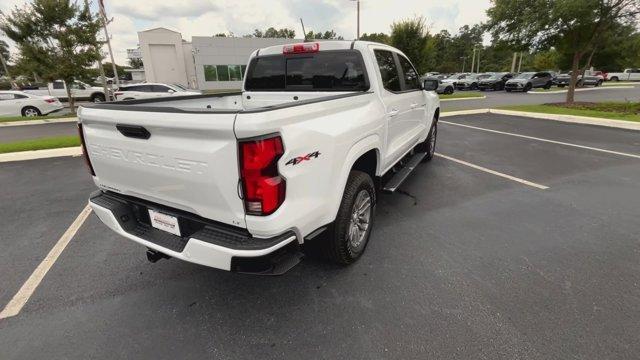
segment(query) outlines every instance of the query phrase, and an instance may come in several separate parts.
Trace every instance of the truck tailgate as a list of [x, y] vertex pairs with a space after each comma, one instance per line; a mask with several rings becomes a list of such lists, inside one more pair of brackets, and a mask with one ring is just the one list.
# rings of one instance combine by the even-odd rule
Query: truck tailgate
[[192, 113], [133, 111], [92, 108], [82, 108], [79, 117], [85, 136], [87, 151], [96, 176], [94, 180], [100, 188], [140, 198], [196, 214], [205, 218], [245, 228], [244, 207], [238, 191], [238, 167], [237, 144], [233, 128], [236, 114], [232, 112], [222, 113]]

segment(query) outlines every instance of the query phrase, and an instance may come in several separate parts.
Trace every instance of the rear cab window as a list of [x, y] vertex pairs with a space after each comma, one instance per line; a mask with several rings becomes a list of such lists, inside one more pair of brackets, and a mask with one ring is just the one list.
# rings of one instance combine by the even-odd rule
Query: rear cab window
[[358, 50], [330, 50], [315, 53], [295, 54], [284, 54], [260, 56], [252, 59], [247, 70], [245, 85], [245, 91], [365, 91], [369, 89], [369, 84], [362, 56]]

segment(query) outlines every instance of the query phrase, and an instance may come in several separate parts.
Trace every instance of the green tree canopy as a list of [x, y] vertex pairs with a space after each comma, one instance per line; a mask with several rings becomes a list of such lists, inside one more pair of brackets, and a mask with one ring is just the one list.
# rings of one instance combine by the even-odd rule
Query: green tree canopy
[[426, 72], [428, 68], [427, 55], [427, 41], [429, 36], [426, 25], [426, 21], [424, 17], [415, 17], [415, 18], [398, 22], [394, 22], [391, 26], [390, 44], [406, 54], [416, 67], [419, 73], [422, 74]]
[[571, 68], [573, 72], [572, 78], [567, 95], [567, 103], [573, 103], [575, 86], [579, 69], [582, 61], [587, 64], [596, 50], [598, 45], [610, 30], [619, 24], [635, 24], [640, 10], [640, 0], [493, 0], [493, 5], [487, 12], [489, 19], [487, 26], [495, 38], [503, 40], [515, 47], [539, 49], [546, 49], [553, 47], [561, 54], [571, 56]]
[[[99, 22], [94, 20], [89, 8], [85, 6], [81, 7], [75, 2], [67, 0], [36, 0], [22, 7], [16, 7], [10, 14], [0, 13], [0, 30], [4, 31], [7, 36], [17, 44], [19, 52], [17, 62], [22, 68], [34, 71], [47, 81], [60, 79], [69, 84], [86, 74], [88, 68], [95, 64], [100, 56], [97, 50], [101, 45], [96, 36], [100, 28]], [[67, 93], [72, 110], [74, 103], [68, 88]]]

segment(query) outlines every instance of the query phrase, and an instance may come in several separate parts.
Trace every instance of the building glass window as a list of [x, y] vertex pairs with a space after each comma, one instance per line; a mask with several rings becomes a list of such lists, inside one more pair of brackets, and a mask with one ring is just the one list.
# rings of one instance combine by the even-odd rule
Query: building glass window
[[245, 65], [241, 65], [241, 69], [243, 80], [245, 75], [246, 74], [246, 70], [247, 66]]
[[228, 65], [230, 81], [241, 81], [242, 79], [241, 66], [239, 65]]
[[204, 65], [204, 73], [205, 81], [218, 81], [217, 71], [215, 65]]
[[218, 81], [229, 81], [229, 69], [228, 65], [216, 65], [217, 72], [218, 76]]

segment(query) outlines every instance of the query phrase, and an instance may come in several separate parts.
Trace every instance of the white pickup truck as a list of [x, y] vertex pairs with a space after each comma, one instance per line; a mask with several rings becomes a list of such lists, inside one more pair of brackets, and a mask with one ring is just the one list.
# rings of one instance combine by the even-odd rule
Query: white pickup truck
[[622, 72], [610, 72], [607, 76], [610, 81], [640, 81], [640, 69], [632, 68], [628, 68], [630, 69], [626, 69]]
[[[93, 102], [104, 102], [106, 98], [103, 88], [92, 86], [80, 81], [75, 81], [70, 85], [71, 95], [75, 100], [87, 100]], [[65, 82], [61, 80], [57, 80], [50, 83], [48, 83], [46, 88], [36, 89], [32, 89], [26, 88], [23, 90], [25, 93], [43, 96], [52, 96], [61, 100], [67, 100], [68, 95]]]
[[79, 111], [79, 129], [87, 165], [99, 190], [90, 195], [90, 205], [99, 218], [115, 232], [147, 247], [147, 257], [151, 262], [170, 257], [225, 270], [265, 274], [282, 274], [300, 261], [302, 244], [321, 251], [329, 259], [341, 264], [350, 264], [362, 255], [371, 234], [378, 191], [394, 192], [418, 164], [433, 158], [436, 141], [439, 101], [434, 80], [419, 81], [418, 73], [403, 53], [387, 45], [361, 41], [331, 41], [274, 46], [256, 51], [251, 55], [242, 93], [144, 99], [83, 106]]

